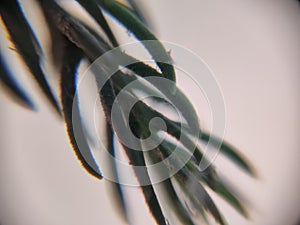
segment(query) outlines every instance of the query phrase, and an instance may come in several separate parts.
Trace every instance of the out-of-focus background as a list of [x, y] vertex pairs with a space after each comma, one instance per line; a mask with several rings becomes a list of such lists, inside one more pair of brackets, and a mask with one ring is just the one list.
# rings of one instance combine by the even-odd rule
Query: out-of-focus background
[[[252, 179], [224, 160], [220, 156], [216, 160], [219, 171], [233, 183], [247, 199], [251, 219], [246, 221], [224, 202], [213, 195], [230, 225], [296, 225], [300, 215], [300, 178], [299, 174], [300, 144], [299, 138], [300, 128], [300, 103], [299, 99], [300, 69], [299, 63], [300, 55], [300, 9], [299, 2], [292, 0], [215, 0], [205, 1], [153, 0], [145, 2], [144, 7], [155, 31], [162, 40], [173, 42], [190, 49], [202, 58], [212, 69], [223, 92], [226, 106], [226, 139], [238, 146], [254, 165], [259, 175], [259, 179]], [[14, 103], [3, 91], [1, 85], [0, 94], [0, 221], [1, 225], [64, 225], [123, 224], [113, 206], [113, 202], [107, 193], [107, 181], [98, 181], [88, 175], [81, 167], [69, 145], [63, 123], [44, 102], [42, 97], [34, 95], [35, 100], [39, 103], [38, 112], [32, 112]], [[132, 224], [154, 224], [137, 188], [127, 187], [132, 217]], [[181, 86], [192, 99], [201, 114], [206, 112], [197, 102], [197, 93], [189, 93], [189, 83], [181, 81]], [[32, 92], [36, 86], [33, 81], [30, 85]], [[6, 46], [1, 39], [1, 52]], [[34, 2], [27, 0], [27, 6]], [[126, 32], [123, 36], [126, 43]]]

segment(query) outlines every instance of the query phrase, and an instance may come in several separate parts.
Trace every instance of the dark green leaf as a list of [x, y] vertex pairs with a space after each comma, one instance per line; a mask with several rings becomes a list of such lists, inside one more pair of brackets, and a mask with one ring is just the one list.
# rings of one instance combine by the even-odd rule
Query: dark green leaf
[[[194, 224], [195, 221], [198, 225], [198, 219], [194, 220], [194, 214], [191, 210], [191, 203], [194, 204], [195, 202], [195, 198], [188, 191], [184, 186], [180, 186], [179, 192], [177, 193], [176, 189], [173, 185], [172, 179], [176, 178], [178, 171], [175, 175], [169, 174], [170, 178], [172, 176], [171, 181], [169, 178], [158, 185], [164, 188], [166, 197], [163, 198], [167, 200], [168, 210], [172, 210], [176, 213], [176, 217], [185, 224]], [[160, 147], [156, 149], [151, 151], [147, 151], [148, 156], [149, 155], [152, 165], [162, 161], [165, 163], [165, 168], [161, 168], [161, 171], [157, 171], [159, 174], [166, 173], [166, 175], [169, 173], [171, 168], [175, 166], [176, 167], [178, 166], [178, 162], [182, 160], [179, 155], [172, 157], [171, 154], [174, 149], [171, 150], [170, 146], [165, 140], [160, 146]], [[204, 210], [204, 208], [198, 204], [192, 208], [197, 208], [197, 213], [200, 213], [203, 219], [203, 220], [207, 222], [206, 216]]]
[[66, 45], [65, 37], [63, 36], [56, 26], [56, 25], [54, 22], [54, 20], [49, 13], [48, 10], [43, 7], [43, 4], [40, 4], [41, 7], [43, 11], [49, 30], [51, 39], [50, 45], [51, 43], [51, 55], [53, 63], [56, 68], [61, 68], [62, 65], [61, 64], [64, 56], [63, 56]]
[[[146, 202], [155, 220], [158, 225], [167, 225], [164, 215], [161, 209], [161, 207], [159, 203], [154, 189], [151, 183], [151, 180], [148, 173], [143, 153], [144, 152], [131, 149], [123, 145], [123, 146], [131, 164], [135, 166], [139, 166], [138, 169], [134, 168], [135, 173], [138, 180], [140, 182], [142, 191]], [[139, 129], [139, 123], [137, 122], [133, 122], [136, 124], [135, 129]], [[144, 185], [145, 183], [150, 184], [148, 185]]]
[[[92, 175], [100, 179], [103, 177], [92, 155], [88, 142], [86, 138], [83, 130], [82, 123], [79, 110], [78, 99], [75, 98], [76, 88], [76, 77], [77, 67], [79, 63], [83, 56], [82, 51], [72, 44], [73, 43], [68, 42], [63, 59], [63, 64], [61, 72], [61, 96], [63, 108], [64, 116], [67, 127], [68, 134], [74, 150], [83, 167]], [[75, 123], [77, 126], [73, 127]], [[76, 128], [76, 134], [74, 133]], [[74, 105], [74, 100], [76, 102]]]
[[253, 168], [239, 152], [239, 151], [229, 144], [227, 142], [223, 141], [216, 137], [205, 132], [202, 132], [200, 138], [203, 141], [207, 143], [209, 142], [209, 143], [215, 147], [219, 147], [220, 148], [220, 152], [225, 155], [234, 162], [247, 173], [253, 176], [256, 176], [256, 174]]
[[135, 108], [133, 108], [132, 112], [136, 117], [138, 119], [144, 121], [145, 127], [145, 129], [148, 125], [149, 120], [154, 117], [158, 117], [163, 119], [167, 126], [167, 129], [168, 133], [174, 137], [184, 145], [188, 150], [192, 152], [194, 157], [197, 164], [203, 159], [203, 155], [201, 151], [197, 145], [196, 145], [195, 141], [190, 138], [188, 133], [186, 133], [184, 129], [181, 129], [181, 127], [180, 123], [175, 122], [167, 118], [161, 113], [157, 111], [151, 107], [142, 102], [140, 102], [136, 103], [137, 107], [138, 105], [140, 110], [136, 111], [135, 112]]
[[186, 225], [193, 225], [195, 224], [192, 219], [192, 217], [189, 213], [185, 206], [182, 203], [173, 186], [172, 182], [168, 179], [161, 183], [165, 188], [168, 196], [170, 199], [170, 203], [169, 207], [173, 210], [176, 215], [181, 222]]
[[[240, 213], [245, 217], [247, 218], [248, 214], [244, 207], [238, 198], [233, 194], [234, 192], [233, 190], [229, 190], [222, 180], [217, 174], [213, 166], [211, 166], [204, 171], [200, 171], [197, 165], [192, 161], [190, 161], [185, 164], [185, 168], [196, 177], [199, 181], [203, 181], [206, 184], [214, 191], [218, 194], [229, 203]], [[167, 141], [169, 140], [165, 140], [162, 144], [163, 149], [165, 149], [174, 150], [176, 147], [180, 149], [182, 148]], [[181, 157], [178, 154], [177, 159], [177, 160], [181, 161], [188, 156]], [[185, 151], [186, 150], [182, 149], [180, 154], [184, 154]]]
[[208, 185], [210, 189], [214, 191], [230, 204], [233, 207], [246, 218], [248, 218], [248, 214], [242, 203], [234, 193], [236, 192], [235, 190], [231, 190], [226, 184], [218, 175], [215, 170], [213, 166], [211, 166], [208, 168], [200, 174], [200, 178], [204, 183]]
[[[195, 131], [200, 132], [200, 127], [198, 119], [196, 112], [191, 103], [183, 93], [176, 86], [174, 94], [169, 93], [164, 86], [164, 84], [160, 85], [159, 83], [155, 83], [155, 89], [149, 85], [144, 83], [142, 78], [138, 81], [139, 73], [131, 76], [125, 75], [121, 76], [116, 76], [113, 82], [118, 84], [118, 89], [122, 89], [131, 82], [134, 81], [140, 82], [139, 85], [141, 89], [148, 96], [157, 96], [155, 95], [161, 96], [166, 98], [156, 98], [154, 99], [165, 104], [166, 103], [166, 99], [170, 99], [172, 104], [175, 106], [177, 111], [183, 115], [184, 119], [186, 119], [189, 126]], [[156, 72], [151, 69], [148, 65], [140, 63], [137, 60], [138, 64], [133, 65], [134, 69], [130, 67], [128, 68], [134, 72], [137, 70], [142, 74], [141, 77], [146, 77], [155, 75], [156, 76], [160, 76]], [[162, 115], [154, 109], [151, 110], [154, 111], [148, 114], [156, 115], [160, 114], [163, 119], [167, 118]], [[180, 128], [180, 125], [177, 121], [173, 123]], [[125, 57], [130, 58], [131, 56], [121, 54]], [[148, 106], [147, 110], [150, 108]], [[143, 72], [144, 69], [144, 74]]]
[[18, 83], [15, 79], [11, 73], [11, 72], [7, 67], [6, 63], [5, 63], [3, 58], [1, 54], [0, 55], [0, 81], [12, 92], [16, 98], [21, 103], [27, 107], [33, 110], [35, 109], [35, 107], [33, 103], [29, 97], [28, 96], [28, 95]]
[[218, 194], [225, 200], [229, 203], [240, 213], [246, 218], [250, 217], [249, 216], [247, 211], [238, 198], [233, 194], [234, 192], [229, 190], [220, 180], [217, 184], [217, 185], [214, 190], [217, 194]]
[[[82, 49], [91, 61], [95, 60], [100, 56], [112, 48], [98, 35], [79, 21], [72, 17], [60, 7], [55, 3], [50, 1], [44, 0], [42, 5], [44, 9], [47, 9], [46, 13], [50, 15], [54, 20], [54, 22], [59, 30], [72, 42], [77, 46]], [[124, 62], [135, 62], [134, 64], [126, 66], [131, 70], [141, 76], [162, 76], [155, 69], [131, 56], [124, 53], [120, 52]]]
[[[141, 187], [146, 203], [148, 206], [154, 218], [158, 225], [166, 225], [166, 221], [162, 211], [155, 192], [150, 180], [149, 174], [147, 170], [144, 156], [143, 152], [131, 149], [128, 147], [122, 144], [123, 147], [129, 159], [130, 164], [134, 166], [138, 166], [139, 167], [134, 167], [134, 171], [138, 180], [138, 181], [141, 185]], [[134, 124], [134, 128], [137, 133], [140, 133], [140, 127], [141, 129], [139, 122], [135, 120], [130, 121]], [[116, 90], [115, 95], [117, 95], [118, 94]], [[142, 149], [141, 145], [139, 149]], [[119, 109], [122, 110], [122, 108]]]
[[[101, 10], [95, 2], [94, 0], [77, 0], [90, 14], [91, 16], [95, 18], [95, 19], [102, 28], [108, 37], [113, 46], [113, 47], [117, 47], [119, 45], [115, 37], [106, 20]], [[150, 66], [144, 63], [139, 61], [131, 56], [124, 53], [124, 57], [129, 58], [127, 59], [131, 62], [135, 62], [135, 63], [127, 65], [126, 67], [138, 75], [143, 77], [150, 76], [156, 76], [161, 77], [162, 75], [156, 70]], [[93, 35], [97, 37], [98, 36], [94, 32]], [[91, 30], [89, 31], [92, 33]]]
[[90, 15], [94, 18], [104, 31], [109, 39], [111, 43], [114, 47], [117, 47], [119, 45], [116, 38], [115, 37], [106, 20], [100, 8], [99, 8], [97, 3], [93, 0], [75, 0], [78, 2], [83, 6]]
[[[191, 216], [186, 208], [182, 203], [178, 196], [170, 179], [166, 179], [158, 184], [161, 189], [162, 187], [163, 191], [163, 197], [166, 201], [167, 207], [168, 212], [172, 211], [181, 222], [186, 225], [194, 225], [194, 222], [192, 221]], [[149, 156], [152, 165], [160, 161], [165, 160], [163, 159], [161, 154], [156, 154], [158, 153], [156, 152], [160, 150], [154, 150], [152, 151], [148, 151], [147, 153]]]
[[[165, 77], [175, 82], [175, 74], [174, 69], [172, 65], [172, 60], [167, 52], [163, 46], [153, 34], [149, 30], [132, 12], [122, 5], [115, 1], [109, 0], [94, 0], [98, 2], [101, 7], [114, 17], [121, 23], [141, 41], [151, 40], [155, 40], [156, 42], [149, 43], [148, 41], [143, 43], [156, 62], [157, 60], [157, 64]], [[162, 63], [160, 61], [168, 62], [168, 64]]]
[[38, 83], [41, 88], [48, 99], [55, 108], [60, 115], [60, 107], [48, 83], [45, 75], [42, 70], [40, 66], [40, 59], [41, 49], [37, 40], [37, 39], [31, 29], [31, 28], [23, 14], [18, 2], [19, 1], [13, 0], [2, 0], [0, 4], [0, 9], [1, 17], [4, 23], [9, 34], [11, 40], [22, 57], [24, 61], [34, 76]]
[[166, 221], [162, 211], [155, 192], [153, 187], [151, 183], [149, 175], [145, 166], [145, 163], [143, 153], [140, 151], [133, 150], [123, 146], [130, 161], [130, 163], [136, 166], [140, 166], [138, 170], [135, 170], [137, 178], [138, 178], [139, 182], [145, 182], [150, 184], [151, 185], [142, 185], [141, 188], [146, 202], [154, 218], [158, 225], [166, 225]]
[[[179, 184], [183, 190], [185, 190], [186, 194], [190, 196], [191, 200], [195, 205], [198, 209], [201, 214], [202, 208], [207, 209], [219, 224], [224, 225], [225, 223], [223, 218], [218, 209], [209, 195], [199, 181], [199, 176], [194, 172], [198, 169], [192, 171], [187, 167], [193, 164], [188, 161], [187, 165], [182, 168], [174, 175]], [[160, 148], [165, 157], [172, 153], [175, 147], [178, 147], [166, 142], [163, 142]], [[177, 163], [182, 159], [179, 155], [175, 158], [173, 158], [173, 163]], [[182, 150], [181, 154], [184, 154]]]
[[[110, 172], [115, 179], [116, 182], [112, 181], [110, 183], [110, 190], [112, 193], [116, 204], [114, 204], [118, 210], [119, 213], [122, 217], [128, 224], [128, 215], [127, 213], [125, 201], [122, 188], [122, 184], [119, 183], [119, 175], [117, 170], [117, 166], [114, 160], [112, 165], [110, 165]], [[113, 158], [115, 158], [116, 154], [116, 150], [113, 143], [114, 141], [114, 135], [110, 125], [108, 123], [106, 126], [107, 147], [108, 152], [110, 153]]]
[[83, 51], [88, 58], [92, 61], [96, 60], [100, 56], [112, 48], [99, 36], [95, 37], [90, 32], [82, 23], [75, 18], [70, 15], [64, 10], [56, 3], [52, 1], [48, 0], [41, 0], [42, 6], [45, 12], [49, 14], [49, 17], [53, 18], [54, 23], [60, 32], [64, 35], [74, 44]]
[[132, 0], [127, 0], [127, 1], [130, 5], [134, 14], [146, 25], [149, 27], [149, 24], [145, 17], [145, 16], [141, 9], [140, 4], [139, 6], [140, 1]]
[[208, 210], [217, 222], [222, 225], [225, 225], [226, 223], [214, 202], [209, 195], [202, 185], [199, 182], [194, 175], [189, 172], [186, 168], [184, 168], [178, 172], [175, 176], [178, 181], [183, 189], [186, 189], [186, 192], [192, 197], [190, 198], [194, 198], [194, 203], [201, 209], [202, 207]]

